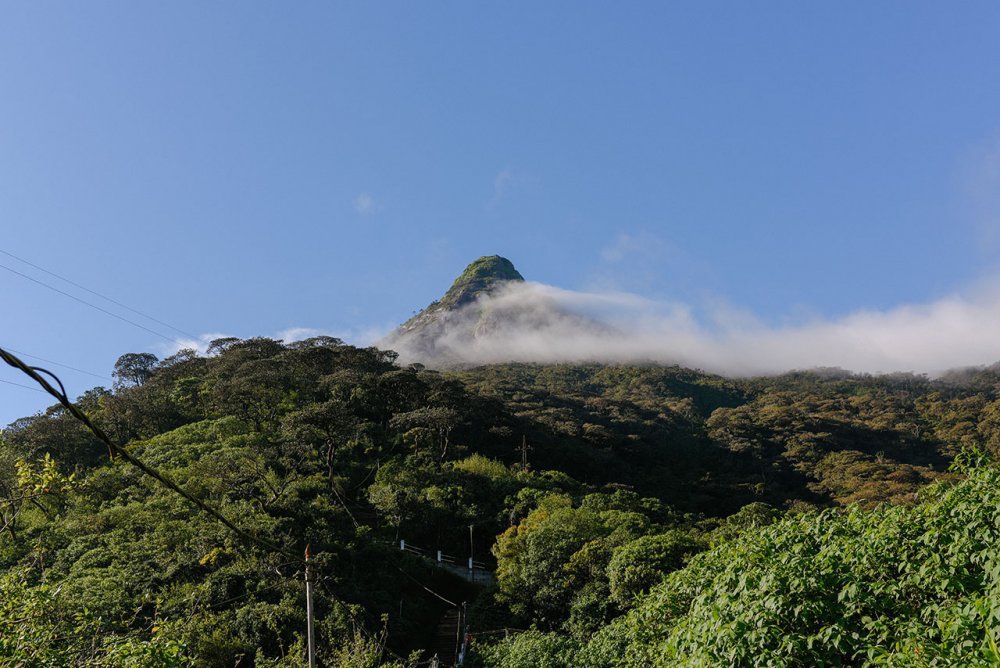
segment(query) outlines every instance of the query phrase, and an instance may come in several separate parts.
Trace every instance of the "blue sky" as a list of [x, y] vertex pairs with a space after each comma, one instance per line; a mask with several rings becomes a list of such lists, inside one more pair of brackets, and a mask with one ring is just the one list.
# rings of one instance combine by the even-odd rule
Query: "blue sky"
[[[721, 302], [772, 328], [934, 303], [996, 279], [1000, 247], [1000, 6], [995, 3], [590, 3], [571, 3], [9, 3], [0, 10], [0, 248], [189, 332], [266, 336], [305, 326], [366, 342], [440, 295], [468, 262], [483, 254], [502, 253], [529, 279], [577, 291], [627, 291], [654, 300], [686, 303], [697, 314]], [[165, 342], [0, 268], [3, 309], [0, 344], [104, 376], [123, 351], [164, 352]], [[36, 392], [0, 383], [0, 423], [47, 405]], [[0, 254], [0, 262], [127, 316], [126, 312]], [[101, 380], [56, 367], [75, 395]], [[13, 370], [0, 372], [0, 381], [23, 382]]]

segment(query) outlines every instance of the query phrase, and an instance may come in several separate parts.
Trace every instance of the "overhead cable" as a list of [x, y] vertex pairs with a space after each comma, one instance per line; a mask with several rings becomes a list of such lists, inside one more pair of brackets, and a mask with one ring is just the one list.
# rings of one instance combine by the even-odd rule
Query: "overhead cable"
[[[65, 364], [27, 353], [9, 347], [5, 347], [5, 349], [20, 356], [35, 359], [57, 366], [64, 368], [97, 378], [105, 380], [112, 380], [110, 377], [81, 369]], [[39, 388], [30, 388], [34, 390]]]
[[[245, 540], [300, 562], [299, 557], [273, 542], [251, 533], [235, 524], [216, 509], [189, 493], [164, 474], [143, 462], [130, 452], [114, 441], [87, 416], [68, 399], [60, 381], [54, 374], [42, 368], [29, 366], [7, 350], [0, 348], [0, 358], [9, 365], [18, 369], [31, 378], [45, 391], [56, 399], [75, 418], [81, 422], [103, 443], [109, 448], [109, 452], [125, 460], [147, 475], [186, 499], [199, 509], [207, 513]], [[51, 376], [60, 387], [59, 391], [40, 374]]]
[[151, 321], [168, 328], [193, 339], [198, 339], [198, 336], [185, 331], [170, 324], [129, 306], [121, 302], [89, 288], [38, 265], [15, 255], [6, 250], [0, 249], [0, 253], [5, 255], [45, 273], [86, 292], [105, 300]]
[[168, 341], [180, 345], [184, 345], [184, 343], [174, 338], [157, 331], [96, 305], [91, 303], [76, 296], [7, 266], [0, 263], [1, 268], [63, 295], [115, 318], [155, 335]]
[[0, 379], [0, 383], [2, 383], [34, 391], [45, 392], [42, 389], [6, 380]]

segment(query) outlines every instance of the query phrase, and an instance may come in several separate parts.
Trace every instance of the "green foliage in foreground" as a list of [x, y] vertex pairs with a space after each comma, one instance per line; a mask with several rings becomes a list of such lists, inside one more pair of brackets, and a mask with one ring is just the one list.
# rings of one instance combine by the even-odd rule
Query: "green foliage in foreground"
[[[322, 666], [426, 665], [436, 650], [435, 631], [449, 600], [469, 602], [471, 633], [478, 639], [499, 638], [509, 629], [533, 630], [481, 650], [479, 660], [495, 666], [723, 665], [978, 665], [996, 659], [987, 629], [996, 628], [996, 473], [985, 469], [955, 488], [937, 487], [918, 507], [890, 508], [883, 501], [910, 507], [930, 480], [958, 480], [944, 469], [960, 450], [1000, 455], [1000, 372], [995, 369], [934, 381], [919, 377], [801, 373], [766, 379], [729, 380], [678, 367], [497, 365], [447, 374], [395, 364], [395, 354], [321, 338], [286, 345], [269, 339], [215, 340], [207, 357], [186, 350], [162, 362], [145, 353], [122, 356], [113, 389], [90, 389], [77, 402], [111, 437], [248, 530], [297, 554], [309, 543], [314, 553], [316, 630]], [[265, 668], [302, 665], [305, 623], [302, 573], [288, 557], [246, 542], [122, 461], [107, 462], [107, 449], [63, 410], [57, 407], [13, 423], [0, 434], [0, 666], [169, 666]], [[399, 552], [398, 540], [464, 560], [471, 552], [497, 570], [498, 591], [475, 591], [425, 560]], [[834, 505], [851, 509], [798, 515], [769, 526], [787, 514]]]
[[686, 557], [706, 547], [692, 527], [680, 528], [684, 519], [671, 514], [654, 499], [641, 499], [634, 493], [619, 491], [613, 494], [589, 494], [575, 508], [569, 495], [551, 494], [540, 499], [537, 508], [498, 537], [493, 551], [497, 559], [498, 600], [507, 604], [514, 613], [545, 628], [563, 628], [577, 637], [586, 637], [629, 606], [634, 597], [658, 582], [664, 574], [681, 567]]
[[585, 667], [612, 666], [1000, 666], [997, 643], [1000, 632], [1000, 468], [990, 467], [974, 471], [966, 481], [950, 486], [941, 484], [928, 490], [924, 502], [914, 507], [883, 507], [868, 511], [855, 508], [791, 516], [776, 524], [749, 532], [693, 558], [686, 567], [672, 573], [630, 612], [611, 623], [583, 644], [550, 634], [527, 633], [480, 651], [487, 665], [505, 668], [533, 665]]
[[18, 568], [0, 574], [0, 666], [56, 666], [69, 665], [91, 668], [171, 668], [190, 665], [182, 656], [181, 644], [156, 635], [155, 627], [138, 632], [102, 634], [100, 621], [81, 611], [74, 612], [67, 604], [66, 594], [58, 588], [32, 582], [34, 574], [30, 569]]

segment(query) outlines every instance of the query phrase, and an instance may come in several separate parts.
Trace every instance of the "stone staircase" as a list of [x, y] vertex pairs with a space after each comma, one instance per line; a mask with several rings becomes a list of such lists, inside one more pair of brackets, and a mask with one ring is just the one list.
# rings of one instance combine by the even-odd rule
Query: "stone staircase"
[[438, 657], [440, 668], [453, 668], [457, 663], [457, 653], [460, 640], [461, 625], [460, 611], [456, 608], [449, 608], [443, 615], [437, 626], [432, 652]]

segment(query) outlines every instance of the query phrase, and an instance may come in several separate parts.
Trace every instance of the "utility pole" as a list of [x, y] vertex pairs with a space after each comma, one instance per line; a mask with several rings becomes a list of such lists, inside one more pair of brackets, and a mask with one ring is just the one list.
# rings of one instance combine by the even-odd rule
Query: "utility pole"
[[315, 668], [315, 644], [313, 618], [313, 608], [312, 585], [309, 563], [309, 559], [311, 555], [309, 545], [305, 550], [305, 575], [307, 618], [308, 668]]
[[521, 467], [522, 471], [528, 471], [528, 450], [534, 449], [526, 443], [526, 435], [522, 435], [522, 442], [521, 447], [517, 448], [520, 452], [521, 456]]

